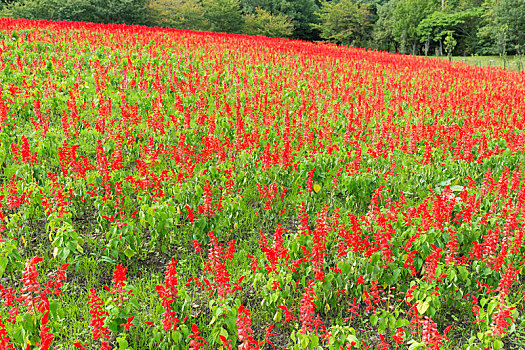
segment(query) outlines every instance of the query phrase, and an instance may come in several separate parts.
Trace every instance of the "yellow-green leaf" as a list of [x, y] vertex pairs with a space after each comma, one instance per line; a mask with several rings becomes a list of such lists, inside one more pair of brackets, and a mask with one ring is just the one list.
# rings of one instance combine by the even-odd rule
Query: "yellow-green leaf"
[[422, 315], [426, 312], [429, 307], [429, 303], [428, 302], [418, 301], [417, 308], [419, 314]]

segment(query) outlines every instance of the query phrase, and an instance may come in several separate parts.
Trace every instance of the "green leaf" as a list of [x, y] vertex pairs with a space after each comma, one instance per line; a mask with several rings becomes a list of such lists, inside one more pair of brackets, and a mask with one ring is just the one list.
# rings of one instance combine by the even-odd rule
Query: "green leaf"
[[7, 265], [9, 261], [7, 257], [0, 257], [0, 277], [2, 277], [4, 272], [5, 272]]
[[412, 340], [409, 341], [409, 344], [412, 344], [409, 346], [409, 350], [424, 349], [426, 348], [426, 345], [423, 343], [422, 342], [418, 342], [412, 339]]
[[119, 338], [116, 339], [119, 346], [119, 349], [126, 350], [129, 346], [127, 340], [119, 337]]
[[387, 326], [388, 318], [387, 316], [383, 315], [382, 316], [379, 321], [379, 325], [378, 329], [379, 333], [384, 333], [385, 330]]
[[311, 336], [310, 338], [311, 340], [312, 348], [316, 349], [318, 346], [319, 342], [319, 338], [316, 336]]
[[234, 332], [236, 329], [235, 325], [236, 319], [236, 317], [229, 317], [225, 318], [225, 321], [224, 321], [228, 329], [232, 332]]
[[451, 191], [455, 192], [459, 192], [463, 191], [463, 190], [465, 187], [466, 186], [454, 185], [450, 187]]
[[398, 319], [396, 322], [396, 323], [395, 327], [398, 328], [407, 326], [411, 323], [406, 319]]
[[171, 333], [173, 334], [171, 335], [174, 342], [174, 343], [178, 343], [182, 337], [181, 336], [181, 335], [179, 331], [175, 331]]
[[378, 321], [378, 316], [375, 314], [374, 314], [370, 317], [370, 321], [373, 326], [376, 326]]
[[493, 345], [493, 349], [495, 350], [499, 350], [499, 349], [503, 348], [503, 343], [502, 341], [498, 339], [499, 340], [495, 340]]
[[420, 301], [417, 302], [417, 309], [419, 314], [422, 315], [426, 312], [429, 307], [429, 303], [425, 301], [426, 302]]
[[132, 249], [128, 248], [126, 248], [126, 251], [125, 249], [124, 253], [128, 258], [129, 259], [133, 257], [136, 253]]

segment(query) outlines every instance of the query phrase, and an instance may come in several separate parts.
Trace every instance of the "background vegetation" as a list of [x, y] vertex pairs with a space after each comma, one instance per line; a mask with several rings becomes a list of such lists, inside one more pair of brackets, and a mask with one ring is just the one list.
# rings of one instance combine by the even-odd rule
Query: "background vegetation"
[[339, 44], [412, 54], [445, 56], [499, 55], [506, 66], [506, 54], [517, 55], [517, 69], [522, 69], [522, 57], [525, 44], [525, 1], [521, 0], [316, 0], [103, 0], [1, 0], [0, 5], [0, 15], [10, 17], [21, 18], [110, 23], [142, 24], [183, 29], [295, 38], [316, 41], [323, 40]]

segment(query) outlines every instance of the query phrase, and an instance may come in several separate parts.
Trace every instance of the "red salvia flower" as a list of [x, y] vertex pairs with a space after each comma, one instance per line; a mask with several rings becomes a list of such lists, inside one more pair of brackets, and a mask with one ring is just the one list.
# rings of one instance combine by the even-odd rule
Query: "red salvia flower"
[[326, 205], [325, 207], [318, 215], [316, 222], [316, 227], [313, 234], [312, 258], [313, 270], [315, 273], [315, 279], [320, 281], [324, 281], [324, 258], [326, 249], [326, 245], [328, 230], [328, 226], [326, 221], [328, 208]]
[[227, 339], [226, 337], [221, 334], [219, 334], [219, 337], [221, 340], [223, 347], [228, 350], [232, 350], [232, 348], [231, 339]]
[[270, 345], [275, 349], [275, 345], [270, 341], [270, 337], [275, 335], [276, 334], [272, 333], [271, 332], [275, 326], [276, 325], [269, 325], [271, 326], [267, 327], [265, 334], [265, 343], [269, 344]]
[[501, 279], [496, 290], [499, 291], [499, 297], [500, 302], [503, 302], [504, 298], [510, 293], [510, 289], [513, 283], [517, 280], [517, 276], [518, 276], [521, 270], [514, 270], [511, 263], [506, 270]]
[[508, 307], [500, 303], [497, 310], [493, 313], [492, 318], [491, 330], [494, 337], [501, 337], [506, 334], [506, 329], [512, 321], [512, 317], [511, 313], [516, 307]]
[[123, 324], [120, 325], [120, 327], [124, 327], [124, 329], [129, 330], [131, 328], [133, 319], [135, 318], [134, 314], [133, 316], [131, 316], [127, 318], [127, 322]]
[[241, 304], [237, 311], [238, 311], [237, 321], [236, 319], [237, 335], [239, 340], [243, 342], [239, 347], [240, 350], [244, 350], [253, 349], [251, 345], [255, 342], [252, 335], [253, 331], [251, 327], [250, 310], [246, 308]]
[[42, 291], [40, 287], [40, 284], [37, 280], [39, 274], [36, 265], [43, 259], [37, 256], [27, 262], [24, 270], [22, 274], [22, 280], [23, 286], [20, 290], [21, 296], [16, 300], [20, 302], [20, 307], [27, 306], [28, 308], [28, 312], [31, 314], [35, 313], [38, 306], [42, 300]]
[[308, 285], [302, 295], [302, 298], [299, 305], [300, 319], [302, 326], [300, 332], [304, 334], [308, 331], [313, 331], [315, 322], [315, 307], [314, 300], [316, 297], [313, 287], [313, 281], [308, 281]]
[[41, 339], [41, 343], [36, 345], [40, 346], [40, 350], [48, 350], [54, 337], [52, 333], [50, 331], [50, 327], [47, 326], [49, 314], [49, 311], [46, 311], [41, 320], [40, 332], [39, 334]]
[[285, 316], [285, 318], [283, 321], [283, 325], [285, 325], [291, 321], [294, 320], [296, 320], [296, 318], [293, 314], [286, 306], [287, 305], [277, 305], [278, 308], [282, 310]]
[[203, 349], [204, 344], [207, 343], [200, 335], [200, 333], [197, 325], [193, 324], [191, 328], [192, 332], [189, 334], [190, 342], [189, 347], [190, 345], [189, 350], [198, 350]]
[[443, 250], [432, 244], [431, 243], [432, 250], [429, 256], [426, 258], [425, 263], [425, 274], [423, 278], [424, 279], [430, 282], [437, 278], [435, 274], [436, 274], [436, 271], [438, 263], [441, 257], [442, 252]]
[[300, 226], [298, 230], [299, 233], [303, 235], [308, 235], [309, 231], [308, 220], [308, 215], [305, 209], [305, 204], [306, 203], [302, 202], [298, 209], [298, 218], [300, 222]]
[[91, 316], [91, 320], [90, 325], [92, 328], [93, 340], [101, 338], [109, 338], [109, 329], [105, 325], [105, 320], [109, 313], [103, 310], [104, 303], [96, 294], [96, 289], [92, 288], [90, 290], [89, 304], [91, 308], [90, 312]]
[[212, 197], [212, 193], [211, 188], [208, 179], [204, 185], [203, 206], [203, 214], [209, 219], [211, 219], [215, 216], [214, 211]]
[[15, 349], [14, 345], [10, 343], [10, 339], [7, 332], [5, 324], [2, 321], [1, 316], [0, 318], [0, 349], [7, 350], [15, 350]]
[[178, 296], [177, 282], [176, 271], [176, 267], [177, 261], [172, 259], [166, 270], [165, 274], [165, 278], [164, 285], [157, 285], [156, 290], [161, 300], [161, 304], [165, 311], [162, 315], [163, 315], [163, 328], [165, 331], [176, 330], [179, 319], [175, 315], [172, 304], [174, 303]]

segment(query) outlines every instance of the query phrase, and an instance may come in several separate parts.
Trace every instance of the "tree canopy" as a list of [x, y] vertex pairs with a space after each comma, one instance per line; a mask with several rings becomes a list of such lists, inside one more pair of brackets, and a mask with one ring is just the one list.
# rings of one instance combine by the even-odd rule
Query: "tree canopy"
[[370, 37], [372, 30], [371, 14], [370, 10], [371, 6], [368, 4], [351, 0], [342, 0], [337, 2], [329, 1], [323, 1], [321, 8], [318, 14], [320, 20], [320, 24], [314, 24], [313, 27], [318, 29], [322, 38], [344, 45], [365, 46]]

